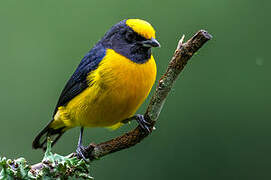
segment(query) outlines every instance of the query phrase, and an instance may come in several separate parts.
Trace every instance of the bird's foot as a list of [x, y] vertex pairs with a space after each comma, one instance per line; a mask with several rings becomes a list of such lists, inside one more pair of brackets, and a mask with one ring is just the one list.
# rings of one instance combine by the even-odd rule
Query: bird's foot
[[153, 125], [145, 119], [144, 116], [145, 115], [138, 114], [136, 115], [135, 116], [136, 120], [141, 128], [147, 133], [150, 134], [152, 130], [151, 127], [152, 129], [151, 125]]
[[76, 150], [77, 157], [80, 159], [82, 159], [86, 162], [88, 163], [90, 161], [87, 159], [89, 156], [89, 152], [88, 154], [87, 148], [81, 145], [79, 145]]
[[134, 119], [138, 122], [139, 126], [143, 129], [145, 133], [150, 134], [152, 130], [151, 127], [152, 129], [152, 123], [151, 123], [147, 121], [146, 120], [144, 117], [144, 115], [138, 114], [134, 115], [133, 117], [126, 119], [123, 121], [121, 122], [126, 123], [127, 123]]

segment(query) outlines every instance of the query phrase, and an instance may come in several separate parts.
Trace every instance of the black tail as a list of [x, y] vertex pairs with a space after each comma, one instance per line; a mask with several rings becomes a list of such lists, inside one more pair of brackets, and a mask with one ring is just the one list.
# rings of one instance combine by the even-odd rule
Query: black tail
[[52, 141], [52, 146], [54, 145], [63, 134], [65, 131], [65, 127], [63, 127], [56, 129], [51, 128], [50, 125], [52, 121], [36, 136], [36, 137], [33, 142], [32, 145], [33, 148], [36, 149], [43, 148], [41, 149], [46, 150], [47, 144], [47, 138], [50, 137], [53, 142]]

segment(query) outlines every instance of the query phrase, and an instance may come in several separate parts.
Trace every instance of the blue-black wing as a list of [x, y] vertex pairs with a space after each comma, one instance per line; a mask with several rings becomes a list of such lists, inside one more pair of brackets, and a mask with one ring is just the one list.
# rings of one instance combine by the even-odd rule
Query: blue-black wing
[[105, 56], [106, 50], [101, 44], [98, 44], [88, 52], [82, 60], [78, 66], [74, 73], [69, 80], [62, 91], [57, 104], [53, 116], [57, 112], [58, 108], [58, 107], [66, 105], [72, 99], [83, 91], [88, 87], [87, 76], [90, 72], [96, 69], [103, 58]]

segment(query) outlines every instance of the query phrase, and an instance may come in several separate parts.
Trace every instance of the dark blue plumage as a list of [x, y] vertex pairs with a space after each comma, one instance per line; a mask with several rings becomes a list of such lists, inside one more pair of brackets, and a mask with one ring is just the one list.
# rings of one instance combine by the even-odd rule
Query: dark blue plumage
[[87, 77], [88, 73], [94, 70], [98, 67], [98, 65], [105, 55], [106, 51], [106, 50], [101, 43], [99, 43], [87, 53], [78, 66], [74, 73], [71, 77], [62, 91], [62, 92], [59, 99], [57, 104], [53, 116], [57, 111], [58, 107], [65, 105], [72, 99], [83, 91], [88, 87]]
[[144, 63], [150, 58], [151, 54], [151, 47], [145, 47], [137, 43], [147, 40], [143, 37], [134, 32], [131, 28], [126, 25], [126, 20], [124, 20], [113, 26], [97, 44], [88, 52], [79, 65], [76, 70], [67, 83], [62, 92], [59, 99], [54, 111], [53, 116], [58, 111], [58, 107], [66, 105], [69, 101], [86, 89], [88, 86], [87, 77], [88, 73], [96, 69], [106, 53], [106, 49], [113, 49], [118, 53], [137, 63]]

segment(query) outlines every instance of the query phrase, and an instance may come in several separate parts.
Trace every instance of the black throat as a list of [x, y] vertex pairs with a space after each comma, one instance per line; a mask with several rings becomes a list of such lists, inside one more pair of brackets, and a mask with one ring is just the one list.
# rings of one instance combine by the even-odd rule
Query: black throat
[[99, 43], [101, 43], [105, 48], [112, 49], [118, 53], [137, 63], [142, 64], [146, 62], [150, 59], [151, 55], [151, 48], [142, 46], [139, 42], [140, 41], [147, 40], [141, 36], [138, 36], [136, 40], [131, 42], [127, 41], [125, 37], [125, 33], [129, 30], [129, 31], [133, 31], [131, 28], [126, 25], [126, 20], [124, 20], [112, 27], [105, 35], [101, 40]]

